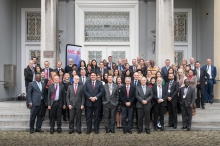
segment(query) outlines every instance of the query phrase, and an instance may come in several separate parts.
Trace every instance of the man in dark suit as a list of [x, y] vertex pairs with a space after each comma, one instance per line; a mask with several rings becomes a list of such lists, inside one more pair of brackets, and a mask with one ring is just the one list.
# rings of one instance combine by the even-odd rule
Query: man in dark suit
[[182, 87], [180, 90], [179, 98], [181, 107], [182, 114], [182, 118], [183, 122], [182, 121], [183, 127], [180, 129], [185, 129], [186, 129], [186, 127], [189, 132], [191, 128], [192, 114], [192, 109], [195, 102], [195, 89], [190, 86], [189, 87], [189, 83], [190, 83], [188, 79], [184, 79], [186, 80], [184, 81], [185, 87]]
[[[29, 61], [29, 66], [28, 64], [27, 68], [24, 69], [25, 84], [26, 90], [27, 95], [28, 93], [28, 87], [29, 83], [33, 81], [34, 69], [33, 64], [34, 64], [32, 60]], [[29, 105], [28, 98], [26, 98], [26, 105], [28, 109], [29, 107]]]
[[53, 84], [49, 86], [48, 91], [48, 108], [50, 111], [50, 133], [52, 134], [54, 133], [55, 119], [57, 122], [57, 131], [58, 133], [62, 133], [61, 125], [62, 109], [64, 109], [66, 108], [66, 104], [65, 91], [64, 85], [59, 83], [59, 76], [55, 75], [53, 79], [54, 81], [54, 83]]
[[49, 80], [50, 78], [50, 73], [54, 70], [51, 68], [49, 68], [50, 63], [47, 61], [45, 61], [44, 64], [45, 68], [43, 69], [45, 73], [45, 78]]
[[33, 57], [32, 59], [34, 64], [33, 63], [33, 67], [40, 66], [40, 64], [38, 62], [38, 58], [37, 57]]
[[120, 58], [118, 61], [118, 64], [116, 68], [120, 71], [122, 72], [120, 73], [124, 73], [125, 66], [123, 64], [122, 60]]
[[[126, 85], [121, 87], [120, 96], [121, 103], [122, 109], [122, 118], [123, 132], [125, 135], [128, 131], [128, 133], [132, 134], [132, 131], [131, 131], [133, 123], [133, 113], [135, 105], [135, 92], [136, 88], [134, 86], [130, 85], [131, 83], [131, 79], [130, 77], [126, 77], [125, 79], [125, 83]], [[127, 121], [128, 118], [128, 123]]]
[[190, 66], [190, 69], [195, 70], [196, 66], [195, 68], [195, 59], [194, 58], [190, 58], [190, 64], [187, 65]]
[[86, 70], [85, 69], [81, 69], [80, 72], [79, 84], [83, 85], [87, 82], [86, 81], [90, 79], [90, 78], [86, 76]]
[[213, 101], [213, 87], [215, 83], [216, 85], [216, 80], [217, 70], [215, 66], [211, 65], [211, 59], [207, 59], [207, 62], [206, 60], [207, 65], [203, 66], [203, 67], [207, 72], [209, 75], [209, 79], [207, 80], [207, 84], [205, 86], [205, 97], [207, 104], [209, 101], [212, 105]]
[[147, 134], [150, 134], [150, 116], [151, 104], [151, 100], [153, 96], [153, 94], [151, 88], [147, 87], [146, 83], [147, 81], [146, 77], [142, 77], [141, 80], [141, 86], [136, 87], [136, 95], [137, 101], [136, 106], [138, 113], [138, 134], [142, 133], [143, 129], [143, 117], [145, 117], [144, 122], [145, 120], [145, 130]]
[[179, 87], [179, 83], [175, 81], [174, 80], [174, 74], [169, 74], [168, 76], [169, 80], [170, 81], [166, 83], [166, 86], [168, 90], [168, 98], [167, 98], [168, 100], [167, 105], [169, 112], [169, 123], [168, 127], [173, 127], [175, 130], [177, 127], [177, 107], [178, 97]]
[[112, 64], [115, 62], [112, 62], [112, 56], [108, 56], [108, 61], [106, 65], [108, 70], [111, 70], [112, 68]]
[[164, 68], [163, 66], [161, 70], [162, 72], [162, 77], [163, 79], [167, 78], [168, 74], [168, 69], [171, 68], [170, 64], [170, 60], [168, 59], [166, 59], [165, 64]]
[[29, 83], [28, 88], [28, 99], [29, 107], [31, 108], [30, 123], [30, 134], [34, 133], [34, 130], [35, 120], [37, 116], [36, 128], [35, 132], [44, 132], [41, 129], [41, 127], [42, 125], [45, 107], [45, 85], [42, 81], [41, 83], [41, 75], [36, 73], [35, 78], [36, 81]]
[[205, 69], [204, 68], [200, 68], [201, 66], [200, 62], [198, 60], [196, 63], [196, 69], [194, 71], [195, 75], [196, 73], [197, 79], [197, 94], [196, 107], [199, 108], [200, 108], [200, 94], [201, 96], [201, 103], [202, 109], [205, 109], [204, 103], [205, 97], [204, 98], [205, 88], [205, 84], [207, 84], [207, 80], [209, 80], [209, 75]]
[[109, 71], [105, 68], [104, 69], [104, 65], [102, 61], [101, 63], [100, 61], [98, 69], [97, 68], [96, 73], [101, 75], [102, 77], [103, 80], [103, 75]]
[[66, 96], [67, 105], [69, 109], [70, 114], [69, 127], [69, 134], [72, 134], [74, 131], [74, 119], [76, 116], [76, 130], [78, 134], [81, 134], [81, 119], [82, 111], [84, 107], [85, 97], [84, 99], [83, 89], [83, 85], [81, 84], [79, 84], [79, 76], [77, 75], [75, 76], [74, 77], [74, 84], [69, 86], [67, 90], [67, 98]]
[[59, 61], [57, 63], [57, 67], [53, 70], [58, 74], [59, 74], [58, 71], [62, 69], [65, 74], [65, 71], [62, 67], [62, 63], [63, 62]]
[[136, 72], [137, 68], [136, 59], [132, 59], [132, 65], [130, 67], [131, 72], [134, 72], [132, 73]]
[[91, 133], [92, 123], [93, 111], [94, 113], [94, 124], [95, 134], [97, 134], [99, 133], [100, 115], [100, 111], [102, 103], [103, 87], [102, 82], [96, 80], [96, 74], [95, 72], [91, 72], [90, 76], [91, 80], [89, 80], [85, 83], [84, 88], [84, 93], [86, 105], [86, 107], [87, 115], [86, 113], [87, 134], [89, 134]]
[[110, 133], [115, 133], [114, 127], [115, 129], [116, 115], [116, 110], [118, 103], [118, 87], [117, 85], [113, 83], [113, 75], [108, 75], [108, 79], [107, 77], [108, 83], [104, 85], [104, 90], [102, 98], [103, 110], [104, 114], [104, 120], [106, 131], [106, 133], [112, 132]]
[[154, 129], [156, 130], [158, 129], [157, 126], [158, 117], [160, 116], [161, 131], [165, 130], [164, 129], [164, 110], [167, 105], [167, 97], [168, 99], [167, 91], [167, 87], [164, 85], [162, 85], [162, 79], [163, 78], [159, 77], [157, 79], [157, 85], [152, 87], [153, 97], [154, 101], [152, 102], [156, 103], [154, 105]]

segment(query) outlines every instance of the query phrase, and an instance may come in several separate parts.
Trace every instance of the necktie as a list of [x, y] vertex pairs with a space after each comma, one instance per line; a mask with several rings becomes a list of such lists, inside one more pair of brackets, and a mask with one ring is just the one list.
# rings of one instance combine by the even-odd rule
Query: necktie
[[121, 72], [121, 66], [120, 64], [119, 69]]
[[75, 85], [74, 91], [75, 95], [77, 91], [77, 85]]
[[142, 87], [144, 94], [145, 96], [146, 92], [146, 88], [147, 87], [143, 86]]
[[162, 90], [161, 85], [157, 86], [159, 87], [159, 94], [158, 96], [161, 100], [162, 96]]
[[52, 100], [55, 100], [56, 94], [57, 89], [58, 85], [56, 85], [54, 92], [52, 96]]
[[82, 78], [83, 86], [85, 84], [84, 75]]
[[46, 78], [49, 79], [49, 72], [47, 68], [46, 71]]
[[129, 87], [128, 85], [126, 91], [127, 89], [127, 98], [129, 98]]
[[137, 88], [137, 81], [135, 81], [135, 85]]
[[197, 81], [200, 81], [200, 71], [201, 70], [197, 69]]
[[93, 91], [95, 86], [94, 85], [94, 80], [92, 83], [92, 87]]
[[34, 68], [32, 66], [32, 70], [31, 68], [32, 72], [32, 74], [36, 73], [34, 72]]
[[40, 90], [41, 91], [42, 91], [42, 87], [40, 82], [37, 82], [38, 86]]
[[135, 73], [136, 69], [135, 66], [133, 66], [133, 70]]
[[169, 85], [169, 89], [170, 89], [172, 85], [172, 81], [170, 81]]
[[112, 94], [112, 86], [113, 85], [109, 84], [109, 92], [111, 96]]

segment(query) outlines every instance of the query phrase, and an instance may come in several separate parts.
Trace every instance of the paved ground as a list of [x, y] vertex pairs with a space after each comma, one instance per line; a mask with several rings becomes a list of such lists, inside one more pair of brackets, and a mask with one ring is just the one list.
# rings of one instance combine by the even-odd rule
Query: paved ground
[[150, 135], [145, 134], [147, 133], [137, 134], [136, 131], [131, 134], [124, 134], [120, 131], [118, 131], [114, 134], [107, 134], [102, 130], [100, 134], [96, 134], [92, 133], [90, 135], [86, 135], [84, 131], [83, 134], [79, 135], [76, 133], [69, 135], [67, 131], [65, 131], [61, 134], [54, 133], [52, 136], [49, 132], [29, 134], [29, 132], [0, 132], [0, 146], [13, 145], [42, 145], [47, 145], [51, 146], [58, 145], [63, 146], [67, 145], [88, 146], [118, 146], [116, 145], [123, 146], [127, 145], [136, 146], [193, 146], [220, 146], [220, 131], [162, 131], [164, 132], [158, 131], [152, 131]]

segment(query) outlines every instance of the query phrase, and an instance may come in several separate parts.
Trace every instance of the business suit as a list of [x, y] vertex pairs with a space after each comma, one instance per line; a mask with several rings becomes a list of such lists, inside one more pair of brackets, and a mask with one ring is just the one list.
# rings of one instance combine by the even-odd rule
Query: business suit
[[190, 69], [195, 70], [196, 69], [195, 64], [192, 65], [190, 64], [187, 65], [190, 66]]
[[[49, 80], [50, 76], [50, 73], [54, 71], [52, 68], [45, 68], [43, 69], [45, 73], [45, 78]], [[49, 71], [48, 74], [48, 79], [47, 76], [47, 71]]]
[[124, 69], [125, 69], [124, 65], [117, 65], [116, 68], [123, 73], [124, 73]]
[[38, 85], [37, 81], [32, 81], [34, 82], [29, 83], [28, 88], [28, 102], [29, 104], [32, 103], [30, 119], [30, 131], [33, 131], [34, 129], [35, 119], [37, 116], [36, 129], [37, 131], [41, 131], [41, 128], [43, 120], [45, 107], [45, 84], [42, 82], [40, 82], [41, 86], [41, 89]]
[[[33, 81], [34, 72], [34, 68], [31, 69], [28, 65], [27, 68], [24, 69], [25, 84], [26, 90], [27, 95], [28, 93], [28, 87], [29, 83]], [[27, 107], [29, 107], [29, 104], [27, 99], [28, 99], [27, 97], [26, 102]]]
[[177, 126], [177, 107], [178, 97], [179, 87], [179, 83], [173, 80], [174, 81], [170, 81], [166, 83], [166, 85], [168, 92], [168, 97], [171, 97], [172, 99], [171, 101], [167, 101], [167, 105], [169, 112], [169, 126], [172, 127], [172, 125], [175, 129]]
[[[205, 86], [205, 96], [206, 102], [213, 102], [213, 87], [215, 83], [216, 85], [216, 77], [217, 71], [215, 66], [211, 65], [209, 66], [207, 65], [202, 67], [206, 70], [210, 77], [208, 80], [206, 85]], [[210, 68], [211, 66], [211, 70]]]
[[164, 66], [164, 68], [163, 66], [161, 70], [162, 74], [162, 78], [164, 79], [169, 77], [167, 77], [168, 75], [168, 69], [172, 67], [169, 66]]
[[191, 109], [190, 105], [194, 105], [195, 101], [195, 90], [190, 86], [187, 87], [189, 88], [185, 87], [180, 88], [180, 92], [179, 97], [181, 108], [182, 113], [182, 117], [183, 123], [182, 121], [183, 127], [187, 127], [189, 129], [191, 128], [192, 114], [192, 107]]
[[53, 130], [55, 125], [55, 120], [57, 120], [57, 129], [60, 130], [61, 130], [61, 122], [62, 112], [63, 106], [67, 105], [66, 104], [65, 92], [65, 88], [63, 84], [58, 84], [58, 86], [57, 91], [59, 87], [59, 92], [58, 92], [59, 94], [55, 96], [58, 96], [58, 99], [54, 99], [53, 101], [52, 97], [55, 91], [55, 85], [54, 83], [50, 85], [48, 89], [48, 106], [52, 107], [51, 108], [50, 113], [50, 124], [51, 130]]
[[[67, 90], [67, 97], [66, 95], [67, 106], [71, 105], [72, 107], [72, 109], [69, 109], [70, 114], [69, 125], [69, 129], [70, 131], [74, 131], [74, 119], [76, 115], [76, 130], [79, 132], [81, 132], [81, 119], [82, 111], [81, 106], [84, 106], [85, 98], [84, 99], [83, 89], [83, 85], [81, 84], [72, 84], [74, 85], [70, 85]], [[76, 87], [77, 89], [75, 94], [74, 90], [76, 85], [78, 87]]]
[[134, 65], [130, 66], [129, 69], [132, 71], [130, 72], [134, 72], [132, 73], [136, 72], [137, 68], [137, 66], [132, 66]]
[[[85, 101], [86, 109], [87, 113], [86, 116], [87, 132], [90, 133], [91, 131], [92, 125], [93, 111], [94, 113], [94, 128], [95, 130], [99, 130], [100, 118], [100, 111], [102, 103], [103, 87], [102, 82], [95, 80], [94, 90], [92, 87], [92, 82], [93, 81], [89, 80], [84, 84], [84, 91]], [[96, 99], [93, 103], [90, 99], [90, 97], [96, 97]]]
[[96, 73], [101, 75], [101, 78], [103, 78], [103, 75], [106, 73], [108, 73], [108, 70], [106, 68], [102, 68], [102, 72], [101, 73], [101, 68], [97, 68]]
[[[110, 87], [110, 84], [108, 83], [104, 85], [104, 90], [102, 98], [103, 109], [104, 115], [104, 121], [106, 130], [110, 130], [114, 132], [115, 125], [116, 119], [116, 110], [118, 103], [118, 86], [116, 84], [112, 83]], [[111, 93], [110, 91], [111, 89]]]
[[107, 62], [106, 66], [108, 70], [112, 69], [112, 64], [116, 64], [113, 62], [112, 61], [110, 65], [110, 62]]
[[[145, 131], [150, 130], [150, 114], [151, 104], [151, 100], [153, 96], [153, 94], [151, 88], [150, 88], [145, 85], [145, 87], [144, 87], [146, 91], [145, 90], [145, 95], [143, 90], [143, 88], [142, 90], [143, 86], [140, 86], [136, 87], [136, 95], [137, 101], [136, 106], [138, 113], [138, 127], [139, 131], [142, 131], [143, 129], [143, 117], [145, 117], [144, 122], [145, 120]], [[144, 105], [142, 102], [144, 100], [148, 101], [146, 102], [148, 103]]]
[[[209, 75], [205, 69], [203, 68], [197, 69], [197, 67], [194, 71], [197, 77], [197, 83], [199, 82], [199, 84], [197, 84], [197, 96], [196, 104], [199, 109], [200, 107], [200, 99], [201, 101], [201, 105], [203, 109], [204, 108], [204, 104], [205, 96], [204, 98], [205, 90], [205, 81], [206, 83], [208, 79], [209, 81]], [[200, 98], [200, 93], [201, 95], [201, 99]], [[199, 72], [199, 76], [198, 74]]]
[[[122, 86], [120, 92], [120, 96], [122, 111], [122, 124], [123, 128], [125, 131], [129, 131], [131, 130], [133, 126], [132, 127], [133, 123], [133, 113], [135, 105], [135, 95], [136, 89], [135, 87], [130, 85], [129, 94], [129, 96], [127, 96], [127, 92], [126, 85], [124, 86]], [[131, 104], [130, 106], [126, 106], [126, 102], [130, 102]], [[126, 119], [128, 119], [128, 123], [127, 121]]]
[[[164, 84], [164, 86], [162, 86], [161, 90], [162, 88], [162, 92], [160, 93], [162, 93], [161, 97], [159, 97], [158, 92], [158, 88], [161, 88], [159, 87], [155, 85], [155, 86], [152, 87], [153, 98], [154, 106], [154, 128], [156, 128], [157, 130], [156, 126], [157, 128], [157, 124], [158, 116], [160, 116], [160, 121], [161, 127], [165, 128], [164, 127], [164, 110], [167, 105], [167, 99], [168, 97], [167, 92], [167, 88]], [[159, 99], [163, 99], [163, 102], [159, 103], [158, 102]]]
[[87, 82], [86, 81], [90, 80], [90, 78], [86, 76], [81, 76], [79, 80], [79, 84], [83, 85]]

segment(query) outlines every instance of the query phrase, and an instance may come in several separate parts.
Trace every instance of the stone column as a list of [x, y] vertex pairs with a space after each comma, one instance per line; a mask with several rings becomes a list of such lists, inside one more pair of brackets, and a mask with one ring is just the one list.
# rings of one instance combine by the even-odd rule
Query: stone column
[[[220, 24], [220, 8], [219, 10], [220, 5], [220, 1], [218, 0], [214, 0], [214, 52], [213, 52], [214, 54], [214, 58], [213, 65], [215, 65], [217, 69], [217, 73], [216, 80], [220, 80], [220, 72], [219, 74], [220, 68], [220, 56], [219, 58], [220, 50], [220, 26], [219, 28]], [[216, 82], [218, 83], [214, 85], [214, 96], [215, 102], [220, 102], [220, 82]]]
[[163, 67], [165, 65], [165, 61], [166, 59], [170, 59], [171, 63], [174, 63], [174, 15], [173, 0], [156, 0], [156, 63], [159, 67]]
[[44, 61], [49, 61], [50, 65], [50, 68], [55, 68], [56, 66], [57, 58], [59, 54], [58, 53], [59, 48], [58, 39], [58, 0], [41, 0], [41, 64], [42, 68], [44, 65]]

